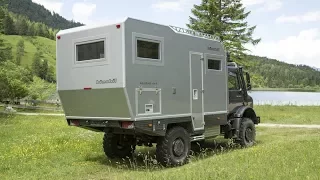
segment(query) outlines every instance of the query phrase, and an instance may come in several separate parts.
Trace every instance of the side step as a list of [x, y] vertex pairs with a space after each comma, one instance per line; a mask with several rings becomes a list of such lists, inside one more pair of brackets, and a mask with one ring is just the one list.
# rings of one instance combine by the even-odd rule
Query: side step
[[190, 141], [193, 142], [193, 141], [197, 141], [205, 139], [205, 136], [204, 135], [200, 135], [198, 136], [194, 136], [190, 137]]

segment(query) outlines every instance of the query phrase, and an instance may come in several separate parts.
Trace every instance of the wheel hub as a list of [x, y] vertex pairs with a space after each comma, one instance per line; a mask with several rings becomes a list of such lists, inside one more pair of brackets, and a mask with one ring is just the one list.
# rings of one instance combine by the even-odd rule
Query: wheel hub
[[253, 132], [251, 128], [247, 128], [245, 132], [245, 137], [248, 142], [252, 142], [253, 140]]
[[180, 156], [183, 154], [185, 148], [184, 141], [183, 143], [182, 139], [179, 138], [177, 139], [173, 142], [173, 151], [174, 155], [179, 157]]

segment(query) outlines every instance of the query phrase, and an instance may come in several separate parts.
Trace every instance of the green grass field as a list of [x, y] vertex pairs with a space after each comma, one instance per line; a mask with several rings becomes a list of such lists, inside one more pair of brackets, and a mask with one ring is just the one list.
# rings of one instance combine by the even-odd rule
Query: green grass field
[[228, 146], [226, 142], [218, 140], [218, 146], [211, 141], [205, 146], [210, 149], [192, 157], [190, 163], [184, 166], [175, 168], [163, 168], [152, 163], [155, 148], [138, 148], [134, 159], [126, 162], [121, 160], [111, 161], [106, 158], [102, 150], [102, 134], [74, 127], [68, 127], [63, 117], [6, 116], [0, 115], [0, 135], [1, 139], [0, 148], [0, 179], [116, 179], [211, 179], [319, 179], [320, 159], [318, 154], [320, 146], [320, 130], [257, 128], [257, 143], [253, 148], [244, 149]]
[[23, 57], [22, 58], [21, 65], [26, 66], [31, 66], [34, 54], [38, 51], [36, 50], [41, 50], [43, 53], [43, 58], [47, 59], [50, 66], [56, 67], [55, 66], [55, 62], [56, 54], [55, 49], [56, 49], [55, 45], [55, 41], [46, 38], [40, 37], [32, 37], [13, 35], [5, 35], [1, 37], [8, 43], [12, 46], [12, 49], [13, 59], [15, 59], [16, 53], [16, 46], [19, 41], [19, 40], [23, 39], [25, 44], [25, 53]]
[[253, 88], [252, 91], [284, 91], [299, 92], [320, 92], [320, 89], [312, 88]]
[[261, 123], [271, 123], [292, 124], [320, 124], [320, 107], [318, 106], [280, 106], [261, 105], [257, 106], [253, 106], [256, 112], [261, 118]]

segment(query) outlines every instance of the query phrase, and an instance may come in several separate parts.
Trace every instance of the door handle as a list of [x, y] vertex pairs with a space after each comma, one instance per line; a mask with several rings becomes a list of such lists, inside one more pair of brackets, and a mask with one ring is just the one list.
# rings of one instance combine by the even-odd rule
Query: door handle
[[238, 95], [235, 97], [240, 98], [243, 96]]

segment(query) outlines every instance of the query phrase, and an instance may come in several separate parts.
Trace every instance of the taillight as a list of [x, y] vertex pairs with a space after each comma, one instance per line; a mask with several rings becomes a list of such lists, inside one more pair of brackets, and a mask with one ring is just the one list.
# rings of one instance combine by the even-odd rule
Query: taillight
[[78, 120], [70, 120], [70, 125], [73, 126], [79, 126], [80, 125], [80, 121]]
[[134, 128], [134, 124], [131, 120], [131, 122], [129, 121], [125, 121], [121, 122], [121, 127], [126, 129], [130, 129]]
[[60, 40], [61, 38], [61, 36], [57, 36], [57, 39]]
[[120, 24], [119, 24], [115, 26], [117, 27], [118, 30], [121, 26]]

